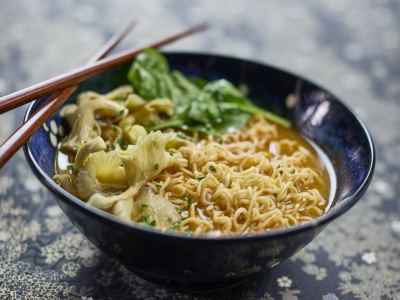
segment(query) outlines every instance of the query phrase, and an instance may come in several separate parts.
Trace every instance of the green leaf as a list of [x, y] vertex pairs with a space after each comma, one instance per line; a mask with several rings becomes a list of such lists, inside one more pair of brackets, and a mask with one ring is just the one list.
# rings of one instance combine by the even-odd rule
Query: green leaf
[[194, 203], [191, 198], [188, 198], [187, 202], [188, 204], [187, 208], [188, 210], [193, 203]]
[[204, 87], [207, 83], [207, 82], [204, 78], [200, 77], [192, 76], [188, 76], [188, 80], [189, 80], [194, 83], [199, 87], [201, 88]]
[[143, 204], [141, 207], [141, 212], [143, 212], [143, 210], [145, 207], [149, 207], [147, 205]]
[[168, 62], [164, 55], [153, 49], [149, 48], [137, 55], [128, 73], [128, 79], [133, 85], [137, 93], [143, 98], [147, 100], [152, 100], [158, 98], [168, 98], [175, 104], [174, 108], [177, 110], [184, 105], [186, 105], [198, 95], [200, 88], [195, 84], [190, 81], [178, 71], [174, 71], [170, 72]]
[[75, 162], [73, 165], [69, 165], [68, 167], [72, 174], [75, 174], [79, 172], [79, 169], [76, 167]]
[[178, 213], [181, 213], [186, 210], [181, 207], [175, 207], [175, 208]]
[[145, 221], [147, 223], [149, 222], [150, 216], [148, 215], [142, 215], [136, 222], [140, 223], [141, 222]]
[[210, 135], [220, 135], [226, 133], [233, 133], [245, 126], [252, 115], [257, 114], [271, 121], [290, 128], [291, 122], [281, 117], [256, 106], [234, 85], [225, 79], [214, 80], [206, 84], [201, 88], [178, 71], [170, 72], [167, 60], [162, 54], [153, 49], [146, 49], [138, 55], [131, 67], [128, 76], [138, 94], [145, 99], [170, 98], [174, 105], [175, 114], [169, 119], [159, 124], [147, 128], [148, 132], [171, 127], [177, 127], [185, 130], [203, 132]]
[[120, 139], [117, 139], [117, 142], [122, 150], [126, 150], [128, 147], [129, 146], [125, 144], [126, 140], [125, 136]]
[[116, 113], [116, 116], [117, 118], [123, 115], [125, 109], [123, 109], [119, 111]]

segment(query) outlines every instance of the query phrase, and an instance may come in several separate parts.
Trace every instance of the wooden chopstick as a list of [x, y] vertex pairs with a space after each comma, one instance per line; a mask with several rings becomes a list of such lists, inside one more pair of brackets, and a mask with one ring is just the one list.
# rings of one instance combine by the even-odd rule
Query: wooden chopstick
[[[0, 146], [0, 169], [17, 151], [42, 125], [65, 101], [79, 86], [71, 86], [59, 91], [52, 96], [23, 124]], [[117, 45], [132, 29], [137, 23], [136, 21], [130, 21], [111, 37], [90, 59], [87, 64], [92, 64], [103, 57]]]
[[207, 28], [206, 23], [193, 27], [171, 36], [156, 42], [150, 43], [144, 46], [129, 50], [120, 53], [101, 60], [89, 66], [85, 66], [64, 74], [23, 89], [4, 96], [0, 98], [0, 114], [6, 112], [31, 101], [72, 85], [76, 85], [87, 79], [104, 71], [130, 61], [139, 53], [146, 48], [157, 48], [161, 46], [172, 42], [184, 37], [203, 30]]

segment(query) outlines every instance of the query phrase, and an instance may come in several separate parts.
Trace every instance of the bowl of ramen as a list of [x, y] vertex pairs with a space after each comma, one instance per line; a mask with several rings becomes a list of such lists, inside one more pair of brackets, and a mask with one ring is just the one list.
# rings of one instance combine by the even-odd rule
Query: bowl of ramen
[[[253, 274], [265, 271], [293, 255], [309, 243], [333, 220], [341, 215], [357, 202], [366, 190], [373, 176], [375, 158], [373, 142], [366, 128], [351, 110], [330, 93], [307, 80], [282, 70], [255, 62], [220, 55], [192, 53], [161, 53], [147, 48], [132, 62], [102, 73], [86, 81], [28, 142], [23, 150], [34, 173], [53, 194], [61, 208], [80, 232], [97, 247], [141, 278], [157, 285], [180, 290], [211, 290], [235, 284]], [[44, 97], [29, 105], [25, 118], [29, 118], [49, 97]]]

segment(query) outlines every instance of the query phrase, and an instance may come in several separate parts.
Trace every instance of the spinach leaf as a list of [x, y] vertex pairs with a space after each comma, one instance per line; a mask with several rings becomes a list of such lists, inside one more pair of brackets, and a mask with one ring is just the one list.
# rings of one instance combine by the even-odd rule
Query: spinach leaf
[[248, 99], [231, 83], [225, 79], [221, 79], [210, 82], [202, 88], [197, 97], [187, 105], [181, 108], [180, 112], [176, 114], [171, 118], [157, 125], [148, 128], [148, 131], [161, 129], [169, 127], [178, 127], [186, 130], [203, 132], [212, 135], [220, 135], [224, 133], [233, 133], [245, 126], [253, 114], [257, 114], [262, 116], [269, 120], [289, 128], [290, 122], [283, 118], [256, 106]]
[[178, 71], [170, 71], [168, 62], [164, 55], [154, 49], [148, 48], [137, 55], [127, 75], [129, 80], [133, 85], [137, 93], [143, 98], [147, 100], [152, 100], [158, 98], [168, 98], [174, 103], [174, 107], [178, 109], [183, 105], [187, 105], [192, 100], [197, 97], [200, 89], [197, 85], [189, 80]]

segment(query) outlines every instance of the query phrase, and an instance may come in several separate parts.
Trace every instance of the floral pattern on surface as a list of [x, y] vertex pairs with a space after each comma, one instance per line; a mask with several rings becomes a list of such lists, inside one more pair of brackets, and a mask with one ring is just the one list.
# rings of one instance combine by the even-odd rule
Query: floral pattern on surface
[[[267, 272], [254, 275], [236, 286], [222, 290], [203, 293], [189, 293], [172, 291], [147, 283], [104, 255], [81, 235], [64, 215], [50, 194], [30, 171], [21, 151], [0, 171], [0, 299], [78, 299], [93, 300], [152, 299], [298, 300], [400, 299], [400, 214], [398, 200], [400, 193], [400, 143], [398, 131], [400, 104], [399, 73], [400, 33], [399, 0], [346, 1], [342, 0], [328, 1], [257, 1], [231, 0], [228, 5], [223, 0], [205, 0], [190, 4], [180, 0], [157, 2], [151, 0], [138, 3], [123, 0], [119, 6], [110, 0], [101, 0], [91, 3], [71, 0], [60, 3], [15, 0], [2, 2], [0, 12], [0, 96], [22, 87], [65, 71], [66, 66], [78, 66], [121, 25], [120, 20], [130, 18], [132, 11], [142, 16], [143, 26], [138, 27], [134, 42], [145, 41], [151, 33], [165, 32], [204, 20], [205, 15], [213, 23], [211, 30], [169, 46], [169, 50], [188, 50], [214, 52], [260, 60], [300, 74], [321, 84], [345, 101], [360, 117], [371, 131], [377, 151], [377, 160], [375, 176], [368, 191], [352, 209], [330, 225], [310, 244], [289, 260], [276, 265], [279, 261], [271, 260], [270, 265], [275, 265]], [[0, 141], [4, 141], [21, 123], [25, 108], [20, 108], [1, 116]], [[274, 249], [278, 253], [284, 250], [284, 246]], [[62, 63], [54, 63], [62, 56]]]

